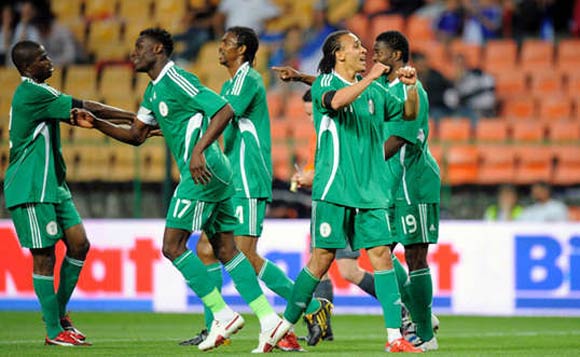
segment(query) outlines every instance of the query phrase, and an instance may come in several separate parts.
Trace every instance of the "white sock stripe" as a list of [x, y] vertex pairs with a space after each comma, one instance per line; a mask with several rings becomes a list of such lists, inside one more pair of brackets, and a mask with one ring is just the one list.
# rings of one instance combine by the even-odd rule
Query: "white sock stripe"
[[54, 276], [47, 276], [36, 274], [33, 273], [32, 275], [33, 279], [43, 280], [54, 281]]
[[83, 267], [84, 263], [84, 261], [78, 260], [70, 257], [66, 255], [65, 256], [65, 260], [72, 264], [73, 265], [75, 265], [79, 267]]
[[374, 271], [374, 274], [377, 275], [384, 275], [392, 273], [394, 273], [394, 268], [392, 269], [382, 270], [378, 271]]
[[188, 257], [194, 253], [190, 250], [189, 250], [181, 256], [176, 259], [173, 263], [174, 265], [178, 265], [180, 264]]
[[264, 262], [258, 274], [258, 278], [261, 279], [262, 279], [263, 275], [264, 274], [268, 264], [269, 264], [269, 260], [265, 259], [264, 258]]
[[209, 272], [221, 270], [221, 265], [218, 265], [218, 266], [211, 268], [207, 268], [208, 273]]
[[241, 253], [240, 253], [229, 262], [225, 265], [225, 268], [227, 272], [230, 272], [238, 266], [245, 258], [245, 256]]

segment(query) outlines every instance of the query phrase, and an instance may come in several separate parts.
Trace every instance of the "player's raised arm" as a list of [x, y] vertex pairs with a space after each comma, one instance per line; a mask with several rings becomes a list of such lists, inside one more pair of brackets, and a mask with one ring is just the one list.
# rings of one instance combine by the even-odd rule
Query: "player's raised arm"
[[127, 122], [132, 123], [136, 117], [135, 113], [114, 107], [97, 102], [88, 100], [82, 100], [82, 108], [90, 112], [99, 118], [107, 120], [111, 119], [116, 120], [122, 120]]
[[356, 100], [361, 93], [374, 81], [390, 69], [389, 67], [379, 63], [375, 63], [367, 75], [359, 81], [349, 86], [336, 91], [327, 92], [323, 94], [322, 103], [327, 109], [338, 110], [349, 105]]
[[408, 66], [404, 66], [406, 67], [399, 68], [396, 73], [399, 79], [402, 83], [406, 85], [406, 92], [407, 96], [404, 105], [403, 119], [407, 120], [415, 120], [419, 111], [419, 100], [418, 93], [416, 85], [417, 81], [417, 76], [415, 68]]
[[190, 162], [190, 171], [194, 180], [194, 182], [204, 184], [208, 183], [211, 177], [211, 173], [207, 170], [205, 159], [202, 152], [213, 143], [222, 133], [234, 115], [232, 107], [228, 104], [226, 104], [212, 117], [206, 131], [202, 136], [194, 147], [192, 151]]

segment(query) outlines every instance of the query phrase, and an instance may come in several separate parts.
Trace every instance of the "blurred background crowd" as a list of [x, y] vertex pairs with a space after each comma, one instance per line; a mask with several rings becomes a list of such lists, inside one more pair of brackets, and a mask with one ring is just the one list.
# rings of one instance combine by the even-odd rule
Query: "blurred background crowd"
[[[308, 157], [308, 140], [314, 129], [302, 106], [303, 84], [279, 82], [271, 66], [289, 65], [309, 74], [315, 74], [324, 40], [330, 32], [347, 27], [358, 35], [370, 52], [375, 36], [386, 30], [400, 30], [411, 40], [412, 62], [429, 94], [431, 123], [430, 148], [442, 168], [442, 217], [457, 219], [526, 219], [527, 214], [513, 216], [500, 210], [494, 196], [501, 198], [506, 187], [521, 197], [513, 205], [534, 206], [555, 199], [566, 204], [562, 219], [580, 219], [580, 14], [580, 0], [173, 0], [15, 0], [0, 2], [2, 10], [0, 33], [0, 150], [3, 174], [8, 158], [8, 116], [12, 92], [20, 80], [9, 59], [11, 45], [26, 38], [43, 44], [57, 67], [49, 84], [76, 97], [97, 100], [135, 111], [148, 80], [145, 75], [134, 75], [128, 57], [138, 33], [146, 27], [162, 26], [172, 33], [177, 43], [174, 60], [200, 77], [201, 81], [218, 92], [229, 74], [217, 62], [217, 48], [225, 28], [238, 25], [252, 27], [260, 36], [260, 47], [255, 66], [262, 74], [267, 85], [273, 136], [274, 200], [268, 212], [271, 217], [308, 217], [310, 200], [308, 192], [290, 193], [287, 186], [296, 164], [303, 165]], [[63, 149], [69, 169], [68, 176], [83, 217], [163, 217], [168, 198], [178, 177], [161, 139], [154, 139], [137, 149], [113, 142], [96, 132], [63, 126]], [[541, 198], [534, 186], [547, 189], [548, 199]], [[7, 217], [2, 207], [0, 217]]]

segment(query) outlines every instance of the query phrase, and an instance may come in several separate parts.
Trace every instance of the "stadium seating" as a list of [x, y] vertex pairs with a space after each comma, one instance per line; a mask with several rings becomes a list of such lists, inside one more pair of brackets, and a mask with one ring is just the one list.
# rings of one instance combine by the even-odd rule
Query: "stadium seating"
[[539, 143], [544, 140], [545, 132], [545, 128], [544, 123], [537, 121], [533, 120], [531, 121], [515, 121], [511, 123], [512, 129], [512, 137], [514, 141], [520, 143], [524, 142], [529, 143]]
[[580, 68], [580, 40], [576, 39], [562, 39], [559, 43], [557, 49], [557, 62], [556, 64], [558, 69], [568, 71], [572, 68]]
[[405, 24], [404, 18], [400, 15], [379, 15], [371, 19], [370, 24], [370, 35], [369, 44], [373, 42], [376, 37], [381, 33], [387, 30], [394, 30], [404, 32]]
[[471, 68], [476, 68], [480, 67], [481, 55], [481, 46], [472, 44], [465, 43], [460, 39], [456, 39], [451, 42], [450, 50], [452, 57], [459, 55], [463, 56], [468, 67]]
[[511, 39], [499, 39], [497, 40], [492, 40], [488, 41], [485, 47], [483, 64], [483, 68], [487, 71], [491, 73], [506, 72], [514, 70], [516, 68], [517, 54], [517, 45], [515, 41]]
[[472, 184], [476, 182], [478, 177], [479, 159], [478, 147], [471, 145], [454, 145], [447, 148], [446, 155], [446, 170], [442, 180], [451, 185]]
[[0, 148], [0, 180], [3, 180], [8, 166], [9, 160], [9, 150], [8, 145], [1, 145]]
[[548, 138], [551, 143], [580, 142], [580, 122], [576, 121], [564, 120], [558, 120], [550, 123], [548, 127]]
[[289, 128], [288, 121], [280, 119], [270, 119], [271, 127], [271, 137], [272, 141], [285, 142], [289, 136]]
[[367, 16], [361, 14], [357, 14], [352, 17], [346, 20], [346, 27], [352, 32], [358, 35], [361, 40], [366, 47], [373, 43], [374, 39], [371, 39], [370, 29], [370, 25]]
[[551, 42], [535, 39], [525, 39], [522, 45], [520, 56], [519, 67], [528, 73], [532, 73], [544, 70], [550, 69], [553, 65], [554, 48]]
[[479, 154], [481, 158], [477, 181], [479, 184], [488, 185], [493, 185], [507, 183], [513, 183], [515, 176], [515, 151], [510, 145], [479, 145]]
[[548, 70], [546, 71], [542, 71], [534, 72], [530, 74], [531, 82], [531, 94], [535, 97], [540, 97], [544, 98], [550, 96], [559, 95], [563, 94], [563, 90], [562, 79], [557, 71]]
[[[136, 150], [146, 150], [147, 144], [137, 149], [133, 146], [115, 141], [114, 141], [105, 149], [106, 157], [107, 180], [115, 182], [131, 182], [135, 177], [140, 178], [143, 182], [148, 182], [147, 178], [157, 171], [152, 167], [146, 167], [141, 163], [140, 177], [136, 175], [136, 169], [135, 160]], [[155, 181], [160, 182], [164, 176], [161, 176]]]
[[287, 181], [289, 180], [292, 174], [290, 163], [291, 159], [290, 151], [288, 146], [286, 142], [272, 142], [272, 160], [274, 172], [274, 176], [279, 179]]
[[496, 94], [500, 99], [511, 98], [525, 95], [528, 91], [527, 86], [527, 79], [525, 73], [521, 71], [516, 71], [511, 70], [507, 71], [502, 71], [499, 73], [494, 73], [494, 77], [496, 82]]
[[574, 185], [580, 183], [580, 147], [577, 145], [557, 147], [553, 149], [556, 162], [552, 183], [556, 185]]
[[64, 82], [64, 91], [67, 93], [79, 98], [86, 99], [97, 99], [97, 72], [95, 67], [91, 65], [76, 65], [72, 66], [69, 66], [67, 70]]
[[441, 141], [446, 142], [464, 142], [469, 140], [471, 135], [471, 124], [469, 120], [465, 118], [442, 118], [439, 124], [438, 132], [439, 134], [438, 136]]
[[424, 17], [416, 15], [411, 15], [407, 20], [406, 33], [405, 33], [407, 37], [413, 39], [413, 43], [416, 43], [418, 41], [430, 41], [434, 40], [434, 35], [432, 25], [432, 19], [428, 17]]
[[539, 108], [538, 107], [539, 113], [538, 115], [540, 120], [547, 122], [554, 122], [554, 121], [571, 119], [573, 111], [573, 103], [570, 98], [562, 96], [554, 95], [547, 95], [538, 100]]
[[134, 74], [133, 70], [130, 66], [121, 66], [107, 66], [102, 69], [99, 87], [100, 96], [108, 102], [112, 99], [122, 97], [122, 98], [133, 99], [133, 82]]
[[281, 94], [276, 92], [271, 91], [267, 93], [267, 95], [268, 109], [271, 120], [272, 119], [280, 117], [283, 113], [282, 112], [283, 109], [282, 104], [282, 99]]
[[524, 120], [526, 121], [535, 117], [536, 115], [536, 102], [534, 98], [527, 96], [529, 97], [518, 97], [505, 99], [502, 106], [502, 112], [505, 117], [511, 120]]
[[166, 154], [166, 148], [161, 141], [155, 139], [155, 142], [150, 142], [143, 145], [138, 148], [136, 154], [139, 163], [139, 167], [137, 177], [146, 182], [161, 182], [165, 176]]
[[508, 138], [509, 132], [509, 128], [508, 123], [500, 118], [490, 118], [486, 119], [480, 119], [477, 123], [475, 130], [475, 137], [476, 141], [482, 143], [486, 142], [491, 143], [499, 143], [506, 142]]
[[552, 175], [552, 151], [542, 146], [518, 146], [516, 150], [518, 161], [518, 165], [516, 166], [515, 183], [520, 184], [530, 184], [541, 181], [546, 182], [550, 182]]

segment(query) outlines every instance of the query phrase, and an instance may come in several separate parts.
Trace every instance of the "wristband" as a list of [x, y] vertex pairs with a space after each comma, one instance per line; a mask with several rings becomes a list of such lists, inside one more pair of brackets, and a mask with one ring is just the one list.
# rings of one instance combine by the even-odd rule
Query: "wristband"
[[408, 90], [416, 90], [417, 88], [416, 84], [411, 84], [413, 85], [407, 85], [406, 88]]

